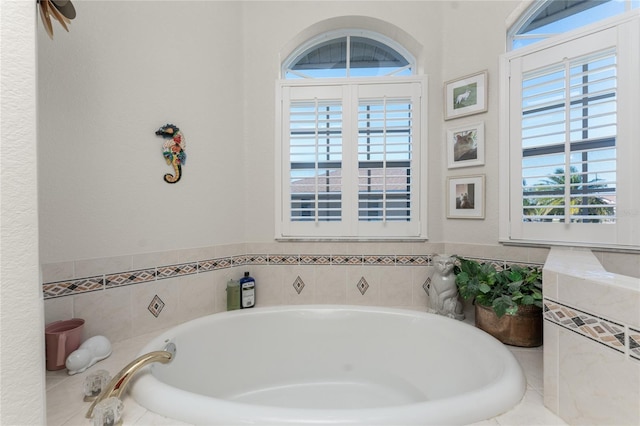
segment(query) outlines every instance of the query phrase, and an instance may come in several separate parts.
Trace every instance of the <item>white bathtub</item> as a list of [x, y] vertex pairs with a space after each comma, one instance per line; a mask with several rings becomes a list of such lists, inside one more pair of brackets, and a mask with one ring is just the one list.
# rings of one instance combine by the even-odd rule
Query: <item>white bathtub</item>
[[191, 424], [315, 424], [405, 425], [414, 424], [467, 424], [493, 417], [507, 411], [519, 402], [524, 394], [526, 385], [522, 369], [509, 350], [495, 339], [470, 325], [437, 315], [398, 309], [323, 305], [262, 308], [221, 313], [197, 319], [171, 329], [150, 342], [140, 353], [162, 349], [168, 340], [177, 344], [176, 358], [167, 365], [153, 364], [140, 373], [131, 386], [132, 395], [139, 404], [156, 413]]

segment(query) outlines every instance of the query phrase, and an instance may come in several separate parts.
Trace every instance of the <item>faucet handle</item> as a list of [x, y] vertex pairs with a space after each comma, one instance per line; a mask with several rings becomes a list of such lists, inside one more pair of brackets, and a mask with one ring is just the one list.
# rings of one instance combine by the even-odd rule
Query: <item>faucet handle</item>
[[90, 402], [96, 399], [98, 396], [111, 380], [111, 377], [108, 371], [104, 370], [99, 370], [91, 374], [87, 375], [84, 382], [84, 402]]
[[110, 397], [103, 400], [96, 404], [93, 413], [93, 426], [116, 426], [122, 424], [122, 416], [124, 405], [120, 399], [116, 397]]

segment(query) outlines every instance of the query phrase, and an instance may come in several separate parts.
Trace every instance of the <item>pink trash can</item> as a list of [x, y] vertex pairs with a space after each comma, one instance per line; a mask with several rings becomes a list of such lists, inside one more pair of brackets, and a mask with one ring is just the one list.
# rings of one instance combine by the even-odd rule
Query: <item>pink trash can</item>
[[67, 357], [81, 345], [83, 326], [86, 320], [77, 318], [73, 319], [53, 322], [46, 325], [45, 330], [46, 358], [46, 369], [51, 371], [65, 368], [65, 362]]

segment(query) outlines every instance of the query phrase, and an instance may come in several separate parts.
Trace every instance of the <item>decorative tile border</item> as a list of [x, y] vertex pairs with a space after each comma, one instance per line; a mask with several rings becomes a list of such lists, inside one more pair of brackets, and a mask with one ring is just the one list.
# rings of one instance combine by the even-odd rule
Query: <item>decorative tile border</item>
[[97, 276], [95, 277], [91, 277], [73, 280], [62, 281], [43, 284], [43, 293], [45, 299], [70, 295], [83, 293], [92, 291], [103, 290], [104, 288], [104, 276]]
[[155, 269], [149, 269], [113, 274], [109, 274], [105, 276], [105, 287], [110, 288], [153, 281], [156, 279], [156, 270]]
[[544, 297], [544, 320], [559, 326], [601, 344], [622, 354], [628, 353], [630, 357], [640, 361], [640, 331], [594, 314], [583, 311], [559, 302]]
[[629, 328], [629, 336], [628, 334], [629, 342], [629, 355], [636, 360], [640, 361], [640, 330], [630, 327]]
[[156, 279], [163, 279], [170, 278], [178, 276], [188, 275], [197, 273], [198, 269], [198, 263], [186, 263], [182, 264], [160, 267], [157, 268]]
[[[130, 271], [116, 272], [94, 277], [82, 278], [56, 282], [42, 283], [44, 298], [47, 299], [73, 295], [91, 291], [95, 291], [148, 282], [187, 275], [202, 273], [223, 269], [248, 265], [330, 265], [363, 266], [431, 266], [432, 255], [381, 255], [327, 254], [259, 254], [251, 253], [203, 260], [173, 265], [162, 265], [152, 268]], [[475, 259], [490, 262], [506, 267], [506, 262], [487, 259]]]
[[334, 255], [331, 259], [331, 265], [362, 265], [363, 259], [363, 255]]

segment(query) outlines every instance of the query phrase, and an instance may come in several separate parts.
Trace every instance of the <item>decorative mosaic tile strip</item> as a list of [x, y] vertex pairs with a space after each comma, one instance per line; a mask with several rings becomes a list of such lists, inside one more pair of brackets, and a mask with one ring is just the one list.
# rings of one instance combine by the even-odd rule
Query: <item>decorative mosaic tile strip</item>
[[544, 299], [544, 318], [564, 328], [575, 332], [624, 354], [625, 342], [625, 326], [593, 315], [548, 299]]
[[49, 283], [43, 285], [44, 299], [83, 293], [86, 292], [95, 291], [104, 289], [104, 280], [103, 276], [96, 276], [87, 278]]
[[304, 282], [303, 281], [298, 275], [293, 284], [293, 286], [297, 293], [300, 294], [305, 286]]
[[185, 275], [194, 274], [198, 271], [198, 263], [187, 263], [183, 264], [175, 265], [159, 267], [157, 270], [157, 279], [162, 279]]
[[634, 359], [640, 361], [640, 330], [629, 327], [629, 332], [628, 336], [629, 340], [629, 355]]
[[106, 288], [111, 288], [128, 285], [154, 281], [156, 277], [156, 273], [155, 269], [148, 269], [105, 275], [105, 284]]
[[148, 307], [148, 309], [156, 318], [158, 317], [165, 306], [165, 304], [158, 295], [155, 295]]
[[361, 277], [361, 278], [357, 284], [357, 287], [358, 289], [361, 293], [363, 295], [365, 294], [369, 287], [369, 285], [365, 278], [363, 277]]
[[331, 258], [331, 263], [334, 265], [360, 265], [363, 263], [363, 259], [362, 255], [333, 255]]
[[247, 264], [260, 265], [267, 265], [269, 262], [269, 256], [266, 254], [249, 254], [247, 255], [246, 256], [246, 260]]
[[365, 265], [395, 265], [395, 256], [391, 255], [392, 256], [386, 255], [365, 255], [363, 258]]
[[409, 266], [427, 266], [431, 264], [431, 256], [427, 255], [397, 255], [396, 258], [396, 265]]
[[247, 264], [247, 256], [241, 255], [243, 256], [232, 256], [232, 266], [239, 266]]
[[331, 255], [300, 255], [300, 263], [308, 265], [329, 265], [331, 262]]
[[276, 265], [294, 265], [299, 264], [299, 255], [281, 255], [275, 254], [277, 255], [269, 255], [269, 264]]
[[232, 266], [232, 257], [227, 257], [225, 258], [221, 258], [205, 260], [198, 262], [198, 272], [206, 272], [221, 269], [228, 268]]
[[[108, 274], [105, 279], [106, 288], [113, 288], [125, 285], [136, 284], [161, 279], [190, 274], [217, 270], [237, 266], [250, 264], [259, 265], [294, 265], [298, 264], [317, 265], [356, 265], [387, 266], [404, 265], [427, 266], [431, 264], [432, 255], [313, 255], [247, 254], [242, 255], [204, 260], [192, 263], [159, 266], [155, 269], [151, 268], [143, 270], [119, 272]], [[63, 296], [102, 289], [102, 277], [91, 277], [58, 282], [43, 283], [44, 299]], [[485, 262], [489, 262], [501, 268], [510, 266], [504, 262], [487, 259], [474, 259]], [[542, 266], [532, 264], [516, 263], [520, 265], [527, 265]]]

